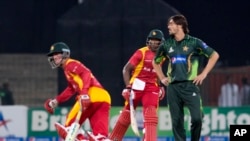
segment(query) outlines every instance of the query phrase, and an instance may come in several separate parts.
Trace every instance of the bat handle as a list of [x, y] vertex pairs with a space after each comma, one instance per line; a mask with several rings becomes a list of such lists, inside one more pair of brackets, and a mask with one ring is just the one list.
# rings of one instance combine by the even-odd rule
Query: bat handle
[[81, 98], [79, 98], [78, 101], [80, 109], [80, 111], [82, 111], [82, 107]]

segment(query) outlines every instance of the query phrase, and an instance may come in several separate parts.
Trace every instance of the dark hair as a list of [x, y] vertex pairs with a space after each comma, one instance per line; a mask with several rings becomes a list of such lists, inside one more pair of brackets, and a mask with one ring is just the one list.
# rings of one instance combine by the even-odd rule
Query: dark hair
[[180, 25], [181, 25], [184, 33], [187, 34], [189, 33], [188, 24], [186, 17], [183, 15], [173, 15], [175, 16], [171, 16], [168, 21], [168, 22], [172, 19], [173, 20], [175, 24]]

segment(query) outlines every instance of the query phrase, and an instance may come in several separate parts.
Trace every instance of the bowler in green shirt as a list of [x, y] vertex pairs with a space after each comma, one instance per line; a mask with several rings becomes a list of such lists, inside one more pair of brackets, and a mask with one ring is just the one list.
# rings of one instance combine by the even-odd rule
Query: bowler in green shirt
[[[175, 141], [186, 141], [186, 132], [184, 128], [184, 106], [188, 107], [191, 117], [191, 141], [199, 141], [202, 127], [202, 118], [203, 116], [201, 99], [200, 92], [198, 85], [201, 85], [203, 81], [207, 76], [214, 66], [219, 58], [219, 54], [212, 48], [200, 39], [189, 35], [188, 23], [185, 16], [181, 15], [175, 15], [170, 17], [168, 21], [168, 28], [170, 36], [159, 48], [157, 52], [153, 62], [153, 66], [162, 84], [167, 85], [167, 97], [173, 126], [172, 130], [174, 135]], [[202, 56], [208, 57], [208, 61], [205, 67], [199, 75], [198, 71], [199, 65], [199, 61]], [[166, 76], [163, 72], [160, 63], [162, 59], [167, 59], [168, 65]]]

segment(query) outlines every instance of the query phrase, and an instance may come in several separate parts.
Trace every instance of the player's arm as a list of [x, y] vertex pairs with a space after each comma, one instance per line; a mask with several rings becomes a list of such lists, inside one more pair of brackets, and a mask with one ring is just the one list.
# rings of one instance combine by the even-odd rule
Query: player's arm
[[213, 49], [210, 47], [204, 42], [200, 40], [197, 40], [197, 44], [199, 51], [200, 49], [201, 54], [202, 54], [209, 58], [207, 63], [205, 67], [201, 73], [194, 79], [193, 83], [195, 83], [197, 85], [203, 84], [202, 83], [205, 78], [206, 78], [208, 73], [212, 70], [219, 58], [219, 54]]
[[155, 57], [152, 62], [153, 67], [161, 83], [165, 85], [168, 85], [168, 80], [166, 76], [164, 74], [162, 68], [162, 62], [164, 62], [166, 58], [165, 57], [165, 53], [163, 45], [161, 46], [160, 46], [155, 56]]
[[211, 56], [210, 56], [207, 64], [202, 72], [202, 74], [207, 75], [212, 69], [215, 65], [219, 58], [219, 54], [215, 51], [214, 50]]
[[131, 88], [131, 83], [130, 81], [132, 76], [132, 72], [133, 72], [135, 68], [141, 60], [142, 58], [142, 54], [140, 50], [137, 50], [131, 57], [128, 62], [127, 62], [123, 68], [122, 72], [123, 78], [126, 88], [124, 88], [122, 92], [122, 97], [123, 95], [124, 99], [128, 101], [129, 99]]
[[139, 50], [137, 50], [131, 57], [124, 67], [123, 68], [122, 73], [124, 82], [127, 87], [130, 83], [130, 81], [131, 77], [134, 77], [130, 75], [132, 75], [132, 73], [135, 69], [136, 67], [142, 59], [142, 52]]
[[65, 91], [62, 91], [58, 96], [57, 95], [55, 99], [56, 99], [58, 103], [62, 103], [68, 100], [73, 96], [75, 91], [74, 90], [70, 84], [68, 84], [68, 86], [63, 90]]
[[215, 50], [212, 55], [210, 57], [207, 64], [201, 73], [194, 79], [193, 83], [195, 83], [197, 85], [201, 85], [203, 81], [207, 76], [207, 75], [212, 69], [215, 65], [218, 59], [219, 59], [219, 55]]
[[134, 70], [134, 66], [129, 62], [127, 62], [123, 68], [122, 73], [125, 86], [129, 86], [130, 85], [130, 81], [131, 75], [132, 70]]
[[52, 99], [47, 99], [44, 104], [44, 108], [51, 114], [55, 113], [54, 112], [54, 110], [58, 105], [58, 104], [66, 101], [74, 95], [74, 90], [70, 85], [69, 83], [69, 85], [64, 91], [54, 98]]

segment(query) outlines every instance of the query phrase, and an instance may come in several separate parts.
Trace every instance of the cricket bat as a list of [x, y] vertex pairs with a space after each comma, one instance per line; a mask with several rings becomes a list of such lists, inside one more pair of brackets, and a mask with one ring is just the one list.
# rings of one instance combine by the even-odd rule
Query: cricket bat
[[130, 97], [129, 98], [130, 108], [130, 112], [131, 126], [132, 129], [135, 134], [135, 135], [140, 136], [140, 134], [138, 128], [137, 121], [136, 120], [135, 111], [133, 103], [134, 95], [135, 97], [133, 90], [131, 90]]
[[82, 114], [82, 108], [80, 100], [79, 102], [80, 106], [80, 110], [78, 112], [75, 120], [74, 123], [72, 123], [69, 130], [67, 135], [65, 139], [65, 141], [75, 141], [76, 136], [78, 131], [80, 127], [79, 121]]

